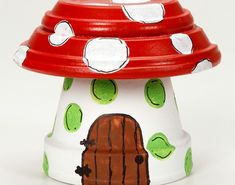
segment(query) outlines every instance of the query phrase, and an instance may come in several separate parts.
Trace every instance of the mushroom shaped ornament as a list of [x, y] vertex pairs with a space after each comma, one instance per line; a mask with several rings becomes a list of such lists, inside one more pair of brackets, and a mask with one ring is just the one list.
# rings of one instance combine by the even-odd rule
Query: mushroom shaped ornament
[[219, 63], [221, 56], [217, 46], [209, 42], [208, 38], [200, 27], [194, 24], [193, 19], [189, 11], [181, 7], [178, 0], [60, 0], [52, 10], [47, 12], [42, 21], [42, 25], [37, 28], [29, 40], [23, 43], [15, 53], [14, 60], [18, 65], [26, 69], [46, 74], [65, 77], [60, 101], [53, 130], [45, 139], [45, 148], [43, 168], [46, 174], [54, 179], [71, 184], [94, 185], [122, 185], [137, 185], [160, 184], [172, 182], [189, 175], [192, 169], [192, 154], [189, 134], [182, 129], [170, 77], [180, 75], [196, 73], [214, 67]]

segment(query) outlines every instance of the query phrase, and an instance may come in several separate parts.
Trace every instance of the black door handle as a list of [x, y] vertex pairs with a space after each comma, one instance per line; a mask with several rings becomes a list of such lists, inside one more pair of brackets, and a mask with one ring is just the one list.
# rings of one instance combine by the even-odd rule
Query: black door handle
[[81, 176], [85, 175], [86, 177], [90, 177], [89, 176], [91, 172], [91, 170], [88, 166], [88, 165], [83, 166], [85, 167], [80, 167], [79, 165], [75, 171], [75, 173]]
[[144, 161], [144, 159], [142, 155], [137, 155], [135, 159], [135, 162], [138, 164], [142, 164]]
[[95, 141], [93, 140], [85, 140], [85, 139], [82, 141], [80, 141], [80, 145], [84, 145], [87, 149], [87, 147], [95, 145]]

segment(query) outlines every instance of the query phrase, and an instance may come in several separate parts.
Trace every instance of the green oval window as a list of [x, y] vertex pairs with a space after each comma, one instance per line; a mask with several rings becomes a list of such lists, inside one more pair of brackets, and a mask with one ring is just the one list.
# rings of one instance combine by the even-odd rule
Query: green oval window
[[166, 99], [166, 95], [164, 86], [163, 82], [159, 79], [152, 79], [148, 81], [145, 87], [145, 98], [149, 105], [155, 108], [159, 108], [163, 107], [164, 104]]
[[46, 154], [44, 152], [43, 163], [43, 170], [46, 176], [47, 175], [48, 177], [49, 165], [48, 159]]
[[149, 140], [147, 146], [148, 151], [150, 151], [150, 152], [154, 158], [159, 159], [157, 160], [162, 160], [167, 158], [171, 156], [175, 150], [175, 147], [169, 143], [168, 138], [162, 133], [155, 133]]
[[63, 86], [63, 90], [66, 91], [68, 91], [71, 87], [73, 83], [73, 79], [71, 78], [65, 78]]
[[189, 148], [186, 154], [185, 159], [185, 172], [188, 177], [191, 173], [193, 166], [192, 156], [192, 152], [191, 148]]
[[96, 79], [91, 82], [91, 94], [93, 99], [97, 102], [101, 104], [108, 104], [115, 100], [116, 96], [117, 98], [118, 89], [117, 85], [114, 80]]
[[74, 103], [73, 103], [69, 105], [66, 110], [64, 117], [64, 126], [67, 131], [72, 133], [77, 131], [80, 128], [83, 116], [82, 110], [81, 110], [80, 106]]

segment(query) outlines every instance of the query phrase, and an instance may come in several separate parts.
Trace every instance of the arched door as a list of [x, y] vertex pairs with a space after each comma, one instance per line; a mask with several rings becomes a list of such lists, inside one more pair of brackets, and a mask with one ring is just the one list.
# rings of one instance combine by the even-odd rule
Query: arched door
[[82, 176], [82, 181], [83, 185], [145, 185], [149, 185], [148, 160], [148, 154], [144, 148], [141, 129], [137, 121], [128, 115], [118, 114], [108, 114], [100, 117], [94, 122], [89, 131], [87, 139], [81, 142], [86, 148], [82, 156], [82, 167], [77, 167], [76, 173]]

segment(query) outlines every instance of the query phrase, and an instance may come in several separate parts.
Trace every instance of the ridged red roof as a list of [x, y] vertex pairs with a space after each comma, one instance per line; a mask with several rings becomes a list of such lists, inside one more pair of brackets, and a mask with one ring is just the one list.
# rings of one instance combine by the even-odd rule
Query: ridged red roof
[[41, 26], [37, 28], [29, 40], [23, 44], [16, 52], [14, 59], [17, 63], [27, 69], [48, 74], [68, 77], [89, 78], [103, 78], [118, 79], [141, 78], [166, 77], [187, 74], [204, 70], [213, 67], [219, 63], [221, 56], [219, 51], [216, 45], [210, 43], [202, 29], [194, 24], [193, 19], [189, 11], [182, 8], [177, 0], [154, 0], [142, 2], [146, 0], [126, 0], [126, 4], [122, 4], [122, 0], [106, 1], [96, 1], [60, 0], [52, 10], [47, 12], [44, 17]]

